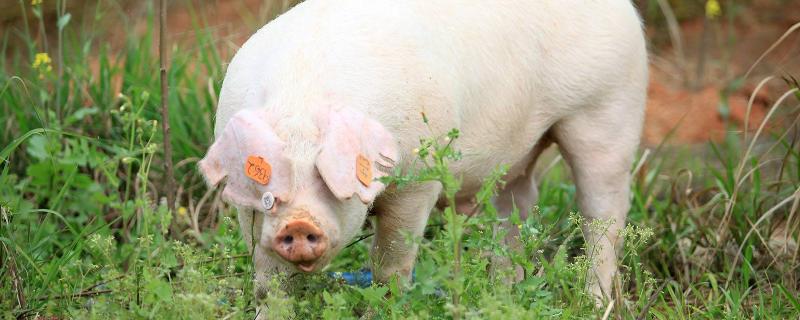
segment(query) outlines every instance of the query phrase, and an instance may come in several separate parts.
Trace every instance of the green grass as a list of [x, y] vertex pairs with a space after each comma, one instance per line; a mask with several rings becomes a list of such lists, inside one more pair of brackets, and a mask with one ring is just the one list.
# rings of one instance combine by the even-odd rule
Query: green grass
[[[193, 164], [211, 142], [213, 115], [228, 52], [222, 50], [200, 15], [193, 15], [196, 42], [172, 47], [169, 77], [171, 122], [180, 210], [169, 212], [161, 200], [165, 194], [161, 135], [158, 122], [159, 85], [152, 9], [143, 37], [128, 37], [119, 49], [105, 43], [94, 25], [103, 17], [130, 24], [111, 2], [85, 9], [83, 22], [67, 21], [62, 30], [45, 30], [60, 39], [63, 55], [51, 45], [47, 50], [35, 31], [42, 27], [36, 14], [26, 27], [7, 30], [2, 36], [0, 84], [0, 298], [0, 315], [4, 318], [44, 316], [63, 318], [253, 318], [255, 309], [250, 258], [238, 232], [234, 211], [221, 204], [218, 193], [207, 189]], [[752, 132], [745, 138], [734, 126], [724, 141], [700, 147], [660, 147], [647, 151], [637, 167], [618, 289], [620, 296], [609, 316], [628, 319], [796, 319], [800, 314], [800, 262], [796, 246], [780, 251], [783, 229], [795, 243], [800, 235], [798, 207], [800, 162], [797, 110], [800, 95], [789, 93], [772, 119], [789, 119], [762, 132], [751, 150]], [[517, 221], [524, 236], [525, 253], [509, 252], [497, 244], [499, 236], [484, 227], [498, 222], [489, 205], [484, 207], [488, 214], [468, 219], [447, 209], [434, 214], [424, 239], [413, 239], [421, 244], [414, 285], [402, 290], [396, 283], [366, 288], [351, 287], [324, 275], [293, 277], [287, 289], [276, 283], [265, 299], [274, 318], [356, 318], [366, 313], [382, 318], [539, 318], [600, 318], [603, 313], [584, 292], [586, 261], [574, 197], [576, 193], [563, 162], [558, 162], [540, 177], [540, 204], [526, 221]], [[527, 271], [524, 282], [507, 286], [497, 274], [488, 273], [486, 253], [508, 256]], [[366, 267], [369, 238], [343, 250], [328, 271], [352, 271]], [[410, 179], [434, 179], [458, 187], [445, 168], [454, 150], [439, 149], [433, 171], [415, 174]], [[495, 180], [489, 179], [479, 198], [486, 200], [494, 192]], [[47, 52], [53, 61], [33, 66], [39, 52]], [[432, 140], [428, 140], [430, 148], [446, 148]], [[30, 2], [19, 2], [30, 12]]]

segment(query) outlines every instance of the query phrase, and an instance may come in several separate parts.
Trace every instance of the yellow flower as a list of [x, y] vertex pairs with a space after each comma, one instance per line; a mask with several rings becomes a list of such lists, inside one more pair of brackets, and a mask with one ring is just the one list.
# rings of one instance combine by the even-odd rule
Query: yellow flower
[[41, 53], [36, 53], [34, 60], [32, 64], [32, 68], [38, 71], [40, 80], [42, 77], [43, 79], [45, 74], [52, 71], [52, 64], [51, 66], [52, 61], [48, 54], [45, 52]]
[[186, 215], [188, 211], [186, 207], [180, 206], [182, 207], [179, 207], [177, 211], [178, 211], [178, 215], [183, 216], [185, 216]]
[[705, 12], [708, 19], [712, 20], [721, 15], [721, 7], [718, 1], [716, 0], [708, 0], [706, 3], [705, 8]]
[[42, 2], [42, 0], [31, 0], [31, 5], [34, 6], [40, 5]]
[[33, 64], [33, 68], [38, 68], [43, 65], [49, 65], [52, 61], [48, 54], [45, 52], [41, 53], [37, 53], [34, 60]]

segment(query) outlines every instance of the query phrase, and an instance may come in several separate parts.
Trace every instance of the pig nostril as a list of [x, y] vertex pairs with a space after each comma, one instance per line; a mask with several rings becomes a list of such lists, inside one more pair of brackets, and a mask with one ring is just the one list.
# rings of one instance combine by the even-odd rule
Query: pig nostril
[[314, 235], [314, 234], [310, 234], [307, 236], [307, 240], [310, 242], [316, 242], [317, 240], [317, 236]]
[[282, 242], [287, 245], [291, 245], [293, 241], [293, 237], [291, 236], [287, 236], [282, 239]]

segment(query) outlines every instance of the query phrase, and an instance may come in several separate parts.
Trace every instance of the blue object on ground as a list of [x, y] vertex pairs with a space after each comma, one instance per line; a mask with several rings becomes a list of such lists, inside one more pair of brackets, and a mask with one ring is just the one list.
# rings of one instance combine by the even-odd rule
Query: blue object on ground
[[[372, 285], [373, 279], [372, 272], [368, 269], [364, 269], [354, 272], [330, 272], [329, 276], [335, 279], [344, 281], [348, 285], [358, 286], [363, 288], [368, 287]], [[415, 278], [415, 273], [416, 272], [412, 271], [412, 282]]]
[[346, 284], [351, 285], [362, 287], [369, 287], [372, 283], [372, 272], [368, 270], [360, 270], [362, 271], [350, 272], [332, 272], [328, 274], [335, 279], [339, 279], [343, 280]]

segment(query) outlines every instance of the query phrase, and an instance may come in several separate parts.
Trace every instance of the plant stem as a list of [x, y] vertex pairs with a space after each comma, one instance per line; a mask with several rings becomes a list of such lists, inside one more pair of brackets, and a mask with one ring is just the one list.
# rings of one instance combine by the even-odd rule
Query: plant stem
[[[454, 313], [452, 318], [456, 320], [460, 319], [460, 293], [462, 289], [461, 274], [461, 232], [453, 230], [453, 234], [457, 236], [453, 239], [454, 247], [454, 266], [453, 271], [456, 287], [453, 293], [452, 300]], [[457, 219], [458, 219], [456, 209], [455, 194], [448, 194], [447, 196], [450, 208], [451, 208], [451, 220], [450, 222], [451, 228], [463, 228], [460, 224], [456, 223]], [[442, 163], [443, 168], [447, 166]]]
[[676, 17], [668, 1], [666, 0], [656, 0], [657, 3], [663, 13], [666, 20], [670, 37], [677, 59], [677, 63], [684, 86], [688, 86], [688, 77], [686, 73], [686, 58], [683, 49], [683, 43], [679, 25]]
[[66, 0], [57, 2], [57, 20], [59, 23], [57, 27], [57, 42], [58, 50], [56, 58], [57, 58], [57, 67], [56, 92], [56, 118], [59, 122], [59, 124], [63, 123], [61, 96], [63, 77], [63, 28], [60, 24], [60, 21], [66, 10]]
[[693, 90], [698, 90], [702, 87], [704, 78], [706, 60], [707, 52], [707, 47], [708, 39], [710, 35], [710, 23], [709, 19], [706, 15], [703, 20], [702, 35], [701, 40], [699, 44], [698, 61], [696, 67], [695, 75], [692, 87]]
[[[5, 242], [0, 242], [3, 250], [0, 253], [4, 252], [7, 257], [8, 263], [8, 269], [12, 282], [12, 288], [16, 293], [17, 303], [20, 310], [24, 310], [27, 306], [26, 299], [24, 293], [24, 287], [17, 271], [17, 264], [13, 253], [7, 246]], [[10, 225], [8, 218], [8, 214], [5, 207], [0, 206], [0, 215], [4, 220], [6, 226]], [[4, 265], [3, 256], [0, 254], [0, 265]]]
[[159, 48], [160, 70], [161, 92], [161, 103], [162, 125], [164, 148], [164, 160], [166, 167], [166, 186], [167, 204], [170, 211], [174, 214], [175, 210], [174, 187], [174, 175], [172, 159], [172, 149], [170, 135], [170, 126], [168, 106], [167, 62], [166, 41], [166, 13], [167, 9], [166, 0], [159, 0], [160, 9], [159, 12]]
[[454, 242], [454, 275], [456, 279], [458, 288], [454, 292], [452, 301], [454, 308], [453, 319], [460, 319], [460, 297], [461, 283], [460, 279], [461, 269], [461, 252], [460, 243], [461, 243], [460, 238]]

